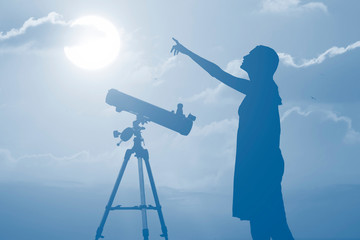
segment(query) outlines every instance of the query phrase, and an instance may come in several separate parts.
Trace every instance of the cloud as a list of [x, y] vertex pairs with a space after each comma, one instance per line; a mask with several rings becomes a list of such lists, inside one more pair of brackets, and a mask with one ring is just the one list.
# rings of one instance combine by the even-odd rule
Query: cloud
[[359, 146], [360, 142], [359, 134], [357, 133], [358, 138], [352, 138], [353, 133], [356, 132], [351, 123], [351, 119], [345, 116], [335, 113], [331, 110], [326, 109], [325, 106], [313, 106], [306, 109], [296, 106], [286, 110], [288, 113], [282, 123], [281, 144], [281, 148], [285, 161], [285, 172], [283, 186], [288, 189], [303, 188], [311, 188], [336, 184], [359, 184], [359, 158], [360, 150]]
[[356, 131], [353, 127], [352, 123], [352, 119], [346, 116], [340, 116], [332, 111], [330, 110], [319, 109], [309, 110], [301, 110], [301, 108], [297, 106], [296, 106], [289, 109], [283, 113], [280, 119], [281, 123], [293, 113], [297, 113], [299, 115], [306, 117], [313, 113], [320, 113], [324, 115], [325, 119], [327, 119], [331, 120], [335, 122], [340, 122], [345, 123], [346, 127], [347, 130], [343, 139], [345, 143], [360, 143], [360, 132]]
[[157, 171], [161, 174], [156, 176], [161, 182], [163, 186], [179, 189], [196, 190], [208, 191], [210, 189], [217, 191], [231, 191], [231, 185], [235, 155], [236, 139], [238, 120], [234, 118], [228, 118], [217, 121], [213, 121], [202, 126], [195, 125], [191, 133], [188, 137], [169, 135], [168, 134], [158, 137], [159, 141], [156, 144], [152, 153], [153, 159], [166, 159], [170, 161], [161, 160], [161, 166], [158, 161], [154, 165], [154, 169], [162, 170], [164, 171]]
[[260, 12], [280, 13], [285, 12], [298, 12], [314, 10], [319, 10], [325, 12], [327, 12], [327, 7], [324, 3], [318, 2], [311, 2], [303, 4], [301, 4], [301, 0], [263, 0], [261, 4], [261, 8]]
[[[312, 176], [306, 180], [307, 183], [314, 182], [327, 184], [329, 175], [337, 174], [340, 179], [334, 179], [335, 182], [350, 181], [355, 175], [348, 167], [352, 169], [358, 165], [356, 155], [352, 152], [358, 152], [357, 147], [360, 142], [360, 133], [353, 128], [351, 118], [337, 114], [332, 111], [324, 109], [303, 109], [299, 107], [292, 107], [284, 112], [281, 117], [283, 127], [281, 148], [284, 154], [287, 167], [292, 166], [285, 182], [289, 181], [287, 186], [294, 187], [295, 183], [297, 187], [303, 186], [304, 178]], [[231, 192], [236, 146], [236, 135], [238, 124], [238, 118], [226, 118], [218, 121], [214, 121], [202, 126], [195, 125], [189, 137], [175, 136], [158, 137], [162, 140], [157, 142], [157, 146], [151, 148], [157, 152], [152, 154], [153, 159], [172, 159], [169, 161], [162, 160], [161, 166], [157, 161], [155, 166], [158, 170], [163, 169], [157, 177], [163, 185], [178, 189], [209, 190], [223, 188], [225, 192]], [[346, 157], [347, 164], [340, 168], [339, 156]], [[297, 119], [288, 119], [292, 114], [296, 115]], [[309, 129], [318, 129], [319, 132], [305, 131]], [[322, 168], [322, 176], [319, 176], [318, 168]], [[307, 160], [301, 160], [306, 154]], [[305, 171], [297, 171], [302, 168]], [[326, 150], [330, 147], [331, 151]], [[161, 152], [157, 151], [162, 148]], [[167, 146], [165, 150], [163, 146]], [[320, 158], [324, 159], [324, 163]]]
[[[165, 130], [163, 134], [156, 132], [156, 136], [144, 136], [152, 142], [146, 142], [146, 147], [149, 148], [151, 165], [159, 187], [168, 187], [178, 189], [206, 190], [216, 186], [230, 185], [234, 159], [237, 119], [224, 119], [219, 121], [214, 121], [202, 126], [194, 126], [190, 137], [186, 137], [175, 134], [170, 134]], [[125, 143], [115, 150], [97, 155], [92, 155], [87, 151], [83, 151], [67, 156], [56, 156], [50, 153], [23, 155], [16, 158], [8, 149], [0, 149], [0, 182], [22, 182], [65, 187], [92, 186], [99, 184], [113, 184], [119, 171], [126, 148], [130, 147], [132, 143]], [[126, 175], [123, 186], [138, 187], [138, 177], [136, 161], [130, 161], [126, 170]], [[217, 189], [222, 192], [222, 187]], [[132, 160], [136, 159], [132, 155]]]
[[[197, 93], [190, 97], [184, 100], [186, 101], [193, 102], [201, 100], [205, 103], [213, 103], [218, 101], [220, 97], [221, 96], [225, 95], [225, 94], [229, 88], [229, 87], [220, 82], [216, 87], [212, 88], [207, 88], [199, 93]], [[248, 74], [243, 70], [240, 67], [242, 63], [242, 58], [241, 60], [237, 59], [229, 61], [225, 67], [225, 71], [237, 77], [245, 79], [249, 79]]]
[[109, 152], [97, 155], [92, 155], [86, 151], [81, 151], [72, 155], [59, 157], [50, 153], [25, 155], [16, 157], [7, 149], [0, 149], [0, 181], [13, 182], [30, 182], [50, 185], [69, 186], [89, 185], [96, 183], [107, 183], [113, 181], [117, 171], [120, 167], [118, 159], [122, 158], [122, 152], [117, 151]]
[[193, 130], [192, 135], [206, 137], [217, 134], [223, 134], [228, 131], [236, 130], [239, 121], [234, 118], [230, 119], [224, 119], [219, 121], [215, 121], [208, 124], [202, 127], [196, 127], [195, 125]]
[[0, 162], [1, 168], [8, 170], [14, 165], [14, 159], [10, 151], [6, 149], [0, 149]]
[[307, 67], [313, 65], [322, 63], [324, 61], [328, 58], [343, 54], [347, 52], [355, 49], [360, 47], [360, 41], [351, 44], [345, 47], [338, 47], [334, 46], [322, 53], [316, 57], [311, 59], [306, 59], [302, 60], [302, 63], [295, 63], [295, 61], [293, 57], [289, 54], [285, 53], [278, 53], [280, 60], [286, 65], [298, 68]]
[[[25, 21], [20, 28], [14, 28], [6, 32], [0, 32], [0, 43], [4, 43], [0, 47], [0, 54], [5, 54], [42, 53], [54, 52], [57, 50], [63, 50], [64, 45], [70, 45], [73, 43], [68, 43], [69, 39], [77, 39], [81, 36], [80, 40], [89, 36], [104, 34], [95, 28], [85, 26], [81, 26], [75, 30], [70, 28], [71, 24], [73, 20], [65, 21], [60, 13], [50, 12], [47, 16], [39, 18], [32, 17]], [[149, 82], [156, 86], [162, 84], [163, 80], [162, 78], [165, 73], [177, 64], [177, 58], [173, 56], [154, 64], [150, 64], [145, 60], [149, 58], [146, 52], [143, 52], [137, 49], [135, 50], [131, 50], [135, 38], [142, 40], [143, 36], [133, 36], [139, 30], [136, 30], [130, 33], [125, 32], [124, 29], [120, 29], [122, 40], [122, 45], [124, 45], [121, 55], [118, 60], [122, 62], [119, 71], [121, 71], [120, 75], [132, 80], [137, 83], [142, 82]], [[48, 28], [46, 34], [37, 34], [33, 40], [25, 39], [26, 42], [13, 41], [17, 36], [29, 34], [28, 29], [38, 27], [45, 24], [68, 26], [60, 32], [60, 36], [54, 38], [54, 33], [48, 34]], [[55, 48], [47, 48], [46, 43], [50, 45], [60, 43], [60, 45]], [[8, 39], [11, 45], [5, 43]], [[66, 34], [70, 34], [70, 37], [66, 37]], [[73, 38], [71, 34], [75, 35]], [[76, 40], [74, 44], [77, 44]]]
[[15, 53], [20, 53], [29, 51], [33, 48], [31, 47], [35, 44], [33, 42], [29, 42], [22, 45], [18, 46], [16, 46], [12, 47], [8, 46], [4, 48], [5, 47], [0, 47], [0, 54]]
[[214, 88], [208, 88], [204, 90], [199, 93], [197, 93], [190, 97], [184, 100], [189, 102], [193, 102], [201, 100], [203, 100], [204, 103], [212, 103], [217, 102], [218, 99], [220, 94], [228, 87], [223, 84], [224, 83], [220, 83]]
[[[146, 146], [150, 150], [152, 168], [156, 176], [158, 186], [177, 189], [225, 192], [231, 192], [236, 145], [236, 135], [238, 123], [238, 118], [226, 118], [218, 121], [213, 121], [201, 126], [197, 124], [193, 127], [191, 134], [186, 137], [175, 134], [169, 134], [167, 130], [155, 129], [156, 133], [148, 129], [146, 139], [151, 140]], [[59, 157], [52, 154], [37, 154], [14, 157], [9, 150], [0, 149], [0, 181], [7, 181], [45, 183], [49, 185], [64, 186], [85, 186], [97, 184], [113, 184], [122, 162], [125, 149], [132, 143], [125, 143], [121, 147], [113, 151], [97, 155], [93, 155], [86, 151], [82, 151], [68, 156]], [[286, 136], [285, 140], [282, 144], [282, 150], [294, 154], [293, 150], [300, 149], [309, 154], [309, 165], [317, 156], [312, 154], [323, 154], [321, 149], [326, 149], [329, 141], [337, 144], [339, 152], [346, 154], [348, 147], [356, 149], [355, 143], [360, 143], [360, 134], [353, 128], [351, 119], [328, 110], [318, 109], [303, 109], [299, 107], [292, 107], [284, 112], [281, 116], [281, 122], [287, 121], [285, 127], [295, 128], [294, 123], [286, 120], [293, 114], [305, 117], [312, 115], [323, 120], [341, 124], [338, 132], [334, 127], [317, 122], [309, 121], [303, 126], [307, 128], [309, 124], [316, 128], [323, 128], [325, 132], [333, 131], [337, 132], [339, 137], [323, 139], [324, 135], [315, 136], [310, 132], [301, 131], [299, 136], [294, 137], [288, 129], [283, 132]], [[126, 171], [126, 177], [124, 185], [137, 187], [137, 169], [135, 169], [136, 162], [131, 161]], [[317, 153], [301, 145], [301, 139], [311, 138], [315, 145], [309, 146], [316, 148]], [[292, 162], [295, 173], [299, 163]], [[299, 123], [303, 124], [305, 119], [300, 119]], [[290, 161], [293, 156], [288, 155]]]
[[47, 16], [36, 19], [32, 17], [25, 21], [21, 28], [14, 28], [7, 32], [6, 33], [0, 32], [0, 40], [5, 40], [24, 34], [27, 30], [29, 28], [38, 26], [47, 23], [49, 23], [57, 25], [66, 25], [69, 23], [63, 20], [62, 21], [63, 16], [55, 12], [50, 12]]
[[133, 60], [136, 62], [134, 66], [131, 71], [132, 73], [130, 74], [132, 79], [133, 79], [137, 82], [145, 82], [152, 81], [154, 86], [157, 86], [163, 83], [163, 79], [161, 79], [166, 72], [167, 72], [174, 67], [177, 63], [177, 58], [176, 56], [172, 56], [161, 62], [155, 66], [152, 66], [147, 64], [142, 61], [142, 54], [135, 54], [135, 58]]
[[344, 140], [348, 143], [360, 143], [360, 132], [358, 132], [353, 128], [352, 123], [352, 119], [348, 118], [350, 117], [343, 116], [339, 116], [335, 113], [331, 111], [325, 111], [326, 117], [329, 119], [334, 121], [335, 122], [341, 122], [345, 123], [347, 127], [347, 131]]
[[236, 60], [231, 60], [231, 61], [227, 63], [225, 70], [227, 72], [231, 74], [240, 78], [249, 79], [247, 72], [246, 72], [242, 69], [240, 67], [243, 61], [244, 60], [234, 59]]
[[290, 115], [294, 112], [302, 116], [307, 116], [311, 113], [313, 112], [311, 111], [302, 111], [301, 108], [296, 106], [297, 107], [293, 107], [289, 109], [282, 114], [280, 118], [280, 122], [282, 122]]

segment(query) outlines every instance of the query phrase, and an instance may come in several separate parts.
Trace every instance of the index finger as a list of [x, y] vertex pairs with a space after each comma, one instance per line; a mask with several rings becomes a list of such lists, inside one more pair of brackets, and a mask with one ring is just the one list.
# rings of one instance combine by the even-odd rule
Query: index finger
[[174, 43], [179, 44], [179, 41], [173, 37], [171, 38], [176, 42]]

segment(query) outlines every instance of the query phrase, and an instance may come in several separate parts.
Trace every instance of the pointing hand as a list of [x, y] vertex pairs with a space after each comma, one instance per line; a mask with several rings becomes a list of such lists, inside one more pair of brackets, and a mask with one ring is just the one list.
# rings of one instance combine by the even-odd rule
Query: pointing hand
[[174, 38], [171, 38], [174, 40], [175, 44], [176, 45], [173, 45], [170, 52], [172, 53], [173, 51], [174, 55], [176, 55], [180, 52], [184, 54], [186, 54], [190, 51], [188, 49], [183, 46], [183, 45], [179, 43], [179, 41]]

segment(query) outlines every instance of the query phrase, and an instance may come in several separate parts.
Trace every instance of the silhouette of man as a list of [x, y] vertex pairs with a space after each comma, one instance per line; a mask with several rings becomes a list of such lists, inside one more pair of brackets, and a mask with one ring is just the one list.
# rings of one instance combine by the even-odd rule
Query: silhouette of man
[[188, 56], [212, 76], [232, 88], [246, 95], [239, 108], [239, 126], [237, 136], [237, 144], [234, 180], [233, 203], [233, 216], [241, 219], [250, 221], [251, 235], [254, 240], [290, 240], [294, 239], [287, 224], [281, 188], [281, 183], [284, 170], [284, 161], [279, 147], [280, 137], [280, 122], [278, 108], [282, 103], [277, 86], [273, 79], [279, 60], [277, 53], [271, 48], [260, 45], [251, 50], [249, 54], [244, 57], [241, 68], [248, 73], [250, 81], [236, 77], [224, 71], [215, 64], [197, 55], [185, 47], [173, 38], [176, 44], [170, 49], [176, 56], [179, 52]]

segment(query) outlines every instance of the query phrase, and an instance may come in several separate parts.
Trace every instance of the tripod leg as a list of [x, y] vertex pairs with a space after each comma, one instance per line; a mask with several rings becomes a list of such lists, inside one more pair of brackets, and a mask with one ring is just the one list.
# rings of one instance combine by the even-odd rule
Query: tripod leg
[[104, 226], [113, 203], [115, 197], [118, 190], [118, 188], [122, 178], [129, 159], [134, 150], [128, 149], [125, 154], [124, 161], [119, 172], [119, 174], [116, 181], [113, 189], [108, 202], [105, 208], [105, 212], [104, 213], [101, 221], [96, 233], [95, 240], [98, 240], [99, 238], [103, 238], [102, 234]]
[[147, 221], [146, 202], [144, 184], [143, 167], [142, 158], [140, 157], [138, 157], [138, 165], [139, 179], [140, 191], [141, 205], [142, 209], [141, 210], [142, 216], [142, 220], [143, 234], [144, 240], [148, 240], [149, 233]]
[[151, 169], [149, 161], [149, 155], [147, 150], [145, 148], [144, 156], [144, 160], [147, 170], [151, 187], [152, 189], [154, 200], [156, 205], [157, 211], [159, 218], [161, 226], [162, 231], [162, 235], [160, 235], [166, 239], [164, 240], [168, 240], [168, 234], [161, 208], [160, 202], [158, 196], [154, 180]]

